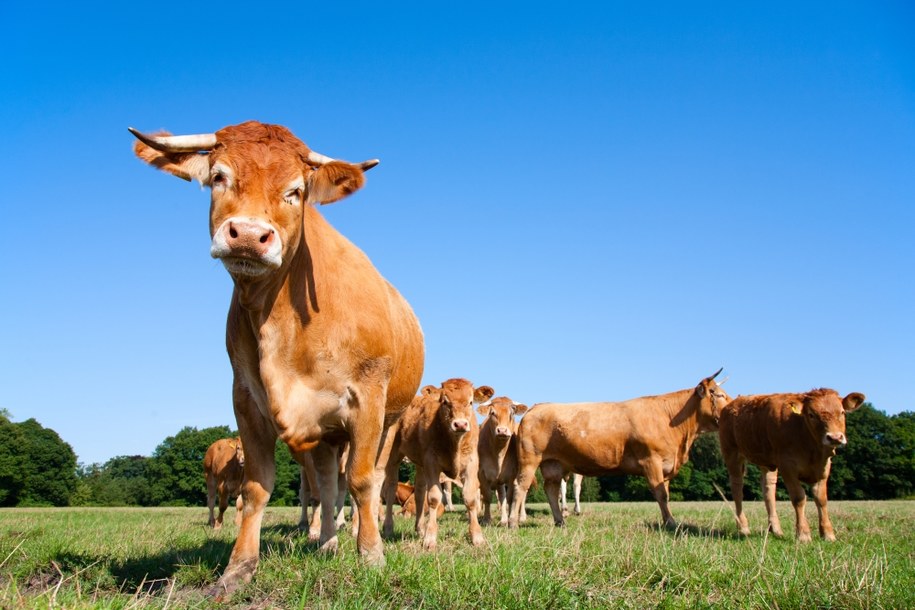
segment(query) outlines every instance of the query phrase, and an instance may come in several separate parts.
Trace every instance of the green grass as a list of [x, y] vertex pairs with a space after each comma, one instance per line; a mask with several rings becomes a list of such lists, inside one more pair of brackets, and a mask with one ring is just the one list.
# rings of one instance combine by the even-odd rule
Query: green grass
[[[683, 525], [676, 533], [659, 528], [659, 511], [654, 503], [587, 504], [583, 517], [569, 517], [565, 529], [555, 528], [545, 505], [533, 505], [531, 519], [518, 532], [496, 527], [483, 528], [488, 544], [478, 549], [469, 545], [462, 513], [448, 513], [443, 517], [437, 553], [422, 552], [409, 520], [397, 518], [395, 540], [386, 544], [387, 567], [375, 570], [359, 564], [352, 536], [341, 532], [341, 553], [324, 557], [296, 531], [297, 508], [268, 508], [263, 530], [261, 563], [255, 579], [223, 606], [233, 608], [468, 608], [908, 608], [915, 607], [915, 501], [829, 503], [838, 541], [797, 544], [791, 537], [781, 540], [764, 535], [765, 513], [759, 502], [747, 505], [753, 536], [738, 539], [729, 504], [718, 503], [673, 503], [672, 510]], [[0, 509], [0, 608], [207, 608], [215, 605], [202, 593], [226, 565], [236, 531], [230, 510], [222, 533], [207, 529], [204, 507], [143, 509]], [[779, 506], [785, 532], [793, 532], [793, 512], [786, 501]], [[816, 511], [810, 502], [807, 514], [816, 533]]]

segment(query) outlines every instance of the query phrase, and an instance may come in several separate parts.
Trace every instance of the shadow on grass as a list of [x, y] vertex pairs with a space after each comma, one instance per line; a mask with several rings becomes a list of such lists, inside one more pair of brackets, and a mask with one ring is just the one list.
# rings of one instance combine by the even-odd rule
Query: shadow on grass
[[656, 532], [664, 533], [673, 536], [697, 536], [710, 538], [731, 539], [741, 539], [736, 530], [726, 530], [715, 527], [699, 526], [682, 522], [678, 523], [677, 528], [669, 528], [657, 521], [645, 522], [646, 527]]

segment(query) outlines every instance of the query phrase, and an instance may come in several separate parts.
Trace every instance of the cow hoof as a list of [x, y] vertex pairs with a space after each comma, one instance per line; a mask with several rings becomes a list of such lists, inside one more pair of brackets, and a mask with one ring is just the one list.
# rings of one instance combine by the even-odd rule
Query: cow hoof
[[334, 536], [321, 545], [318, 550], [321, 553], [327, 555], [335, 555], [338, 550], [338, 538]]
[[672, 531], [677, 529], [678, 525], [676, 521], [671, 519], [672, 520], [665, 521], [664, 526], [665, 529], [670, 530]]
[[437, 542], [436, 538], [425, 538], [423, 541], [423, 549], [427, 551], [435, 551], [437, 546]]
[[481, 533], [480, 535], [476, 535], [471, 538], [471, 544], [474, 546], [481, 546], [485, 544], [485, 540]]
[[835, 542], [836, 538], [834, 534], [830, 532], [824, 535], [823, 536], [824, 540], [828, 541], [829, 542]]
[[809, 532], [805, 532], [803, 533], [802, 533], [797, 536], [798, 542], [804, 543], [808, 543], [811, 542], [811, 536]]
[[749, 528], [740, 528], [738, 531], [738, 535], [742, 537], [749, 537], [751, 532], [750, 532]]
[[217, 601], [224, 601], [228, 600], [240, 585], [250, 582], [257, 567], [258, 559], [254, 558], [252, 559], [244, 560], [228, 567], [216, 585], [207, 590], [207, 595], [213, 598]]
[[386, 564], [386, 560], [383, 551], [383, 546], [380, 544], [375, 547], [361, 551], [362, 558], [368, 567], [377, 568], [383, 568]]
[[309, 532], [308, 535], [308, 542], [312, 543], [317, 542], [320, 540], [320, 535], [319, 533]]

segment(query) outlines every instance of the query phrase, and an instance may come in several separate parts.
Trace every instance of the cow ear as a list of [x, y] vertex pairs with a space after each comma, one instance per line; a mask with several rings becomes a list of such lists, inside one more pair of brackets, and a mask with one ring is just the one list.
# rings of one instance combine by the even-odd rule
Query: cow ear
[[696, 388], [696, 392], [702, 400], [708, 395], [708, 390], [704, 382], [699, 384]]
[[478, 414], [482, 416], [486, 416], [490, 414], [491, 410], [491, 403], [486, 403], [478, 406], [476, 410]]
[[474, 402], [479, 403], [483, 403], [492, 398], [495, 392], [493, 388], [489, 386], [480, 386], [474, 389], [474, 394], [473, 398]]
[[[134, 153], [143, 161], [156, 168], [188, 181], [197, 180], [203, 185], [209, 185], [209, 154], [197, 152], [175, 153], [163, 152], [155, 149], [138, 140], [134, 144]], [[155, 135], [170, 135], [166, 131]]]
[[423, 396], [429, 396], [435, 393], [439, 389], [433, 385], [426, 385], [420, 391]]
[[520, 415], [525, 413], [528, 411], [528, 407], [526, 405], [518, 403], [513, 404], [514, 414], [516, 415]]
[[308, 203], [315, 203], [326, 204], [335, 202], [362, 188], [365, 182], [363, 170], [358, 166], [340, 161], [331, 161], [309, 172], [307, 180], [308, 184]]
[[846, 412], [851, 412], [860, 407], [865, 400], [865, 396], [860, 393], [854, 392], [847, 395], [843, 400], [843, 407]]

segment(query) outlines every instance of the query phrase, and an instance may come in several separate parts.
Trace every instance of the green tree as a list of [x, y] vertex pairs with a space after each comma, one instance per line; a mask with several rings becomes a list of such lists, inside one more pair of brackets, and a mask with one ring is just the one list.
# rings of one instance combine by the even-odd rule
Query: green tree
[[94, 464], [80, 468], [79, 472], [80, 486], [79, 503], [84, 505], [107, 506], [146, 506], [151, 504], [148, 479], [149, 458], [142, 456], [118, 456], [111, 459], [103, 465]]
[[193, 427], [185, 427], [174, 436], [166, 438], [155, 450], [148, 464], [149, 502], [153, 505], [194, 506], [206, 504], [206, 487], [203, 466], [203, 460], [207, 449], [216, 440], [235, 436], [228, 426], [217, 426], [199, 430]]
[[23, 450], [25, 439], [21, 429], [15, 424], [9, 421], [9, 413], [4, 409], [0, 416], [0, 506], [14, 506], [18, 504], [20, 495], [25, 485], [25, 467], [26, 455]]
[[299, 506], [300, 468], [298, 464], [292, 457], [286, 445], [282, 441], [277, 440], [275, 449], [276, 478], [273, 492], [270, 499], [270, 504], [277, 506]]
[[22, 432], [22, 445], [24, 485], [19, 495], [18, 505], [42, 505], [65, 506], [69, 504], [70, 496], [77, 488], [76, 467], [76, 457], [70, 445], [64, 442], [54, 430], [43, 427], [33, 418], [15, 425]]

